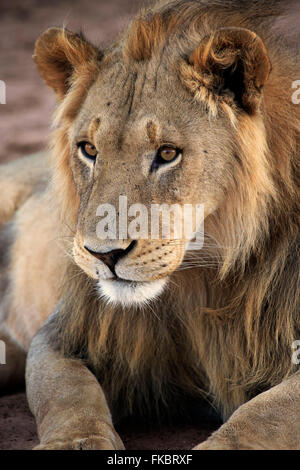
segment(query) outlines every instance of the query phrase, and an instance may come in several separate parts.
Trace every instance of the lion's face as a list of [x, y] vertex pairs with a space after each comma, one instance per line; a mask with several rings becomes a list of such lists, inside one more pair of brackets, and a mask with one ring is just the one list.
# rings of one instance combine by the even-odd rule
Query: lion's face
[[[225, 119], [220, 118], [211, 122], [205, 107], [193, 101], [193, 97], [187, 92], [172, 68], [167, 63], [157, 64], [150, 63], [133, 71], [119, 64], [104, 68], [89, 93], [72, 129], [72, 169], [76, 186], [80, 195], [80, 207], [76, 237], [74, 243], [74, 256], [77, 263], [90, 275], [99, 279], [100, 290], [112, 300], [135, 302], [144, 301], [159, 293], [167, 278], [181, 263], [187, 247], [187, 239], [171, 238], [151, 239], [150, 232], [148, 238], [138, 239], [134, 244], [129, 237], [118, 239], [101, 239], [97, 234], [96, 229], [100, 219], [98, 206], [110, 204], [119, 211], [119, 196], [126, 196], [129, 208], [132, 204], [143, 204], [151, 215], [151, 205], [159, 204], [178, 205], [190, 204], [194, 206], [203, 203], [206, 216], [217, 208], [229, 183], [230, 168], [233, 164], [233, 153], [231, 149], [231, 133]], [[114, 250], [126, 250], [111, 270], [102, 258], [96, 258], [91, 252], [103, 254]]]
[[[128, 305], [142, 303], [156, 297], [162, 290], [168, 278], [181, 264], [191, 239], [200, 226], [193, 216], [190, 220], [189, 235], [179, 236], [171, 226], [168, 237], [161, 231], [153, 237], [150, 229], [153, 206], [165, 204], [176, 207], [175, 212], [184, 226], [183, 205], [203, 206], [205, 218], [215, 212], [222, 204], [234, 181], [236, 167], [240, 165], [241, 155], [237, 155], [234, 121], [235, 111], [245, 114], [254, 113], [259, 101], [260, 90], [270, 68], [261, 41], [248, 30], [221, 30], [212, 38], [202, 38], [200, 45], [188, 43], [184, 55], [181, 47], [159, 47], [155, 27], [163, 28], [156, 17], [149, 30], [146, 22], [137, 25], [123, 48], [114, 47], [101, 57], [95, 48], [76, 35], [51, 29], [42, 36], [36, 46], [36, 62], [45, 79], [63, 100], [62, 107], [70, 122], [68, 126], [68, 162], [79, 199], [79, 206], [73, 252], [76, 263], [90, 276], [98, 280], [99, 290], [107, 299]], [[124, 228], [124, 216], [128, 226], [131, 216], [138, 216], [137, 204], [146, 208], [148, 225], [138, 240]], [[107, 224], [106, 236], [99, 228], [99, 223], [105, 215]], [[249, 64], [240, 65], [243, 46], [247, 51], [246, 58]], [[120, 205], [120, 196], [127, 201], [126, 212]], [[87, 84], [86, 76], [93, 74], [93, 84]], [[70, 76], [74, 82], [70, 90], [66, 89]], [[75, 116], [70, 120], [70, 109], [76, 108]], [[228, 64], [224, 59], [228, 47]], [[226, 66], [232, 71], [226, 74], [224, 70]], [[247, 67], [250, 63], [249, 73], [246, 77]]]

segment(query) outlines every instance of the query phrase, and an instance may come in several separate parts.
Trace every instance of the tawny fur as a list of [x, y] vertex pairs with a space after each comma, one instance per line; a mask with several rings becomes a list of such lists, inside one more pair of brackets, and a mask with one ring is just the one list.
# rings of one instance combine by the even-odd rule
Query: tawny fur
[[[209, 395], [213, 403], [227, 416], [254, 395], [279, 383], [295, 371], [291, 358], [291, 345], [300, 333], [299, 310], [300, 277], [299, 228], [299, 200], [300, 178], [299, 155], [300, 107], [293, 105], [291, 84], [300, 72], [296, 59], [266, 33], [271, 24], [270, 16], [282, 13], [276, 2], [267, 2], [260, 15], [254, 7], [245, 12], [239, 2], [197, 1], [160, 2], [152, 11], [142, 13], [117, 45], [113, 46], [103, 60], [109, 62], [121, 50], [125, 59], [135, 70], [165, 47], [190, 51], [189, 58], [177, 71], [183, 84], [207, 108], [212, 120], [221, 114], [231, 128], [236, 163], [231, 176], [232, 186], [218, 210], [208, 216], [206, 222], [207, 240], [214, 240], [214, 247], [208, 246], [203, 252], [204, 266], [172, 273], [169, 290], [152, 306], [141, 309], [123, 309], [106, 305], [95, 296], [93, 282], [70, 262], [69, 273], [54, 339], [66, 354], [80, 354], [97, 374], [112, 406], [116, 406], [121, 393], [127, 400], [129, 413], [137, 404], [142, 408], [146, 405], [167, 402], [174, 391], [185, 390], [194, 395]], [[273, 70], [264, 87], [264, 96], [258, 112], [241, 113], [229, 99], [216, 99], [205, 84], [205, 90], [193, 88], [198, 70], [190, 68], [197, 62], [201, 71], [205, 62], [205, 52], [193, 49], [199, 38], [210, 37], [212, 43], [217, 27], [248, 27], [262, 38]], [[93, 59], [97, 58], [97, 64], [69, 76], [71, 86], [58, 108], [52, 155], [53, 167], [52, 201], [61, 213], [61, 218], [75, 231], [80, 199], [75, 187], [69, 161], [71, 125], [97, 73], [100, 56], [91, 51]], [[70, 39], [65, 34], [63, 41], [70, 41], [71, 61], [77, 60]], [[266, 65], [264, 81], [269, 71]], [[205, 263], [214, 266], [207, 270]], [[197, 302], [201, 295], [202, 305]]]

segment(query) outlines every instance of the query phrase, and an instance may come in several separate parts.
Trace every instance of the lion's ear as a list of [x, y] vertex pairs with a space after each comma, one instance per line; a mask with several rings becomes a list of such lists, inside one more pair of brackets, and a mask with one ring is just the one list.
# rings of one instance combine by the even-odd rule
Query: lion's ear
[[36, 43], [33, 58], [44, 81], [56, 92], [58, 99], [62, 99], [71, 85], [73, 73], [82, 66], [85, 66], [86, 73], [90, 70], [94, 70], [98, 63], [101, 57], [100, 51], [80, 35], [60, 28], [48, 28], [38, 39]]
[[188, 62], [194, 68], [202, 85], [214, 93], [226, 97], [230, 96], [239, 106], [249, 113], [253, 113], [257, 110], [259, 103], [263, 86], [268, 78], [270, 71], [270, 64], [265, 47], [261, 39], [253, 32], [247, 29], [239, 28], [223, 28], [218, 30], [211, 35], [203, 38], [200, 44], [189, 57]]

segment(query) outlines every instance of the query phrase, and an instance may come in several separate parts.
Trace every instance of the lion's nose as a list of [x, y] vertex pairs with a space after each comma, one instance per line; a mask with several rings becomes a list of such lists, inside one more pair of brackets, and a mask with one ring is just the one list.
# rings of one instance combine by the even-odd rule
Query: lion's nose
[[107, 267], [108, 266], [111, 271], [114, 275], [116, 275], [115, 271], [115, 267], [118, 261], [129, 253], [134, 247], [137, 241], [133, 241], [126, 249], [118, 249], [112, 250], [108, 252], [102, 253], [104, 252], [96, 252], [90, 249], [86, 246], [85, 247], [86, 250], [93, 256], [104, 263]]

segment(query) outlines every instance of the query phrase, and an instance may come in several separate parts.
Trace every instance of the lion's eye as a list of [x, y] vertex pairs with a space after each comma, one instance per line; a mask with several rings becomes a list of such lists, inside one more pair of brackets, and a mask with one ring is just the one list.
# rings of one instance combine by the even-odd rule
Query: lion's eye
[[151, 170], [156, 170], [159, 166], [167, 164], [176, 161], [181, 154], [182, 154], [182, 150], [179, 149], [174, 147], [168, 146], [162, 146], [158, 151], [156, 155], [155, 159], [153, 162]]
[[98, 153], [96, 147], [90, 143], [85, 141], [81, 142], [77, 145], [80, 150], [82, 153], [82, 155], [90, 160], [95, 161]]
[[160, 148], [157, 155], [158, 159], [160, 159], [163, 163], [170, 162], [176, 159], [180, 152], [178, 149], [172, 147], [168, 147], [166, 146]]

